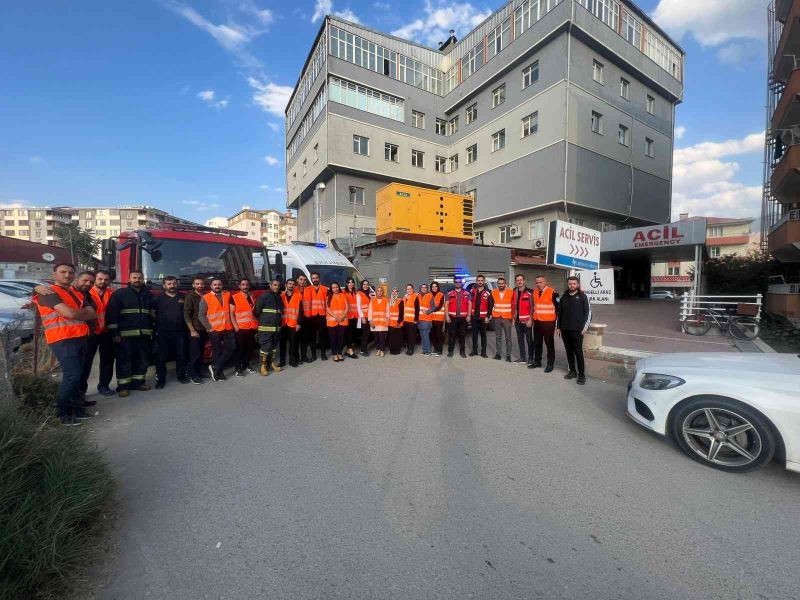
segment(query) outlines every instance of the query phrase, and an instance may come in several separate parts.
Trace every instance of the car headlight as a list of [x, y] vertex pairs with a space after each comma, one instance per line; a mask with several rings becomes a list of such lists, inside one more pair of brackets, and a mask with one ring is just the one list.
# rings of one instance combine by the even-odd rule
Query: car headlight
[[651, 390], [664, 390], [677, 387], [685, 383], [685, 380], [675, 376], [653, 373], [645, 373], [639, 385], [640, 388]]

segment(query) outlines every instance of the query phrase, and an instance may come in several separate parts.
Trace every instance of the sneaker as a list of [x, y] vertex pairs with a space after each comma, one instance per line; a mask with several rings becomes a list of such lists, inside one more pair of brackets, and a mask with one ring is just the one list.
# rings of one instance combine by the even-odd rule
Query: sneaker
[[544, 370], [545, 373], [548, 373], [553, 371], [553, 365], [547, 365]]
[[249, 365], [248, 365], [245, 370], [248, 373], [256, 373], [256, 370], [254, 369]]
[[322, 353], [321, 356], [321, 360], [326, 361], [328, 360], [326, 353]]
[[73, 417], [77, 420], [86, 420], [90, 419], [92, 415], [83, 409], [83, 408], [79, 408], [73, 411]]
[[575, 382], [579, 385], [584, 385], [586, 381], [585, 376], [584, 374], [579, 374], [577, 377], [577, 381]]
[[235, 370], [234, 376], [237, 377], [242, 378], [240, 377], [245, 377], [245, 373], [241, 370], [237, 370], [239, 369]]
[[510, 355], [506, 357], [506, 362], [512, 363], [512, 359]]
[[496, 360], [502, 360], [502, 358], [500, 354], [495, 354], [493, 358]]
[[96, 401], [84, 400], [81, 405], [83, 407], [89, 407], [94, 406], [98, 403]]
[[190, 382], [189, 378], [187, 376], [183, 376], [178, 378], [179, 383], [184, 384], [189, 384]]
[[478, 354], [477, 350], [473, 350], [469, 355], [471, 357], [477, 356]]
[[155, 385], [155, 389], [164, 389], [166, 382], [161, 380], [157, 380]]
[[124, 398], [129, 396], [131, 391], [126, 388], [124, 389], [118, 389], [117, 393], [119, 397], [120, 397]]
[[449, 357], [453, 357], [454, 353], [452, 350], [450, 351], [448, 351], [447, 356]]
[[108, 397], [112, 396], [116, 393], [109, 388], [110, 387], [104, 386], [98, 386], [98, 392], [102, 395], [106, 397]]
[[577, 377], [577, 373], [574, 371], [569, 371], [565, 376], [564, 374], [564, 379], [567, 380], [573, 379]]
[[362, 356], [367, 357], [369, 356], [369, 352], [365, 351], [361, 351], [360, 354]]
[[197, 376], [195, 376], [190, 379], [191, 383], [197, 385], [202, 385], [202, 383], [203, 383], [201, 378]]
[[80, 421], [78, 421], [71, 415], [63, 415], [59, 417], [60, 423], [64, 426], [71, 427], [83, 425]]
[[522, 357], [514, 361], [516, 363], [526, 363], [528, 362], [526, 358]]
[[441, 357], [442, 355], [442, 353], [440, 352], [434, 352], [430, 354], [435, 357]]
[[221, 372], [215, 377], [217, 377], [215, 381], [227, 381], [227, 379], [223, 372]]
[[215, 373], [213, 365], [209, 365], [208, 367], [211, 378], [214, 381], [219, 381], [218, 377]]

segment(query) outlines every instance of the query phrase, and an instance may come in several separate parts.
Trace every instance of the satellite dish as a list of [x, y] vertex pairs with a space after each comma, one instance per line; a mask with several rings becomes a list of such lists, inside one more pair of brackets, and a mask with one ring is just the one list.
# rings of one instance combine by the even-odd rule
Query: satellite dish
[[43, 261], [44, 260], [48, 262], [52, 262], [55, 260], [55, 256], [52, 253], [46, 252], [42, 254]]

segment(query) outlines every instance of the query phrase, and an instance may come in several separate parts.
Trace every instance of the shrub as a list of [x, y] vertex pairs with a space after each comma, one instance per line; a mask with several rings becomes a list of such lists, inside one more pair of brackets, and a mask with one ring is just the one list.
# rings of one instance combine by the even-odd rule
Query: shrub
[[105, 510], [113, 494], [114, 480], [99, 452], [90, 446], [83, 434], [75, 430], [50, 427], [20, 412], [10, 403], [0, 403], [0, 599], [46, 597], [62, 589], [74, 575], [83, 571]]
[[12, 376], [12, 384], [14, 394], [20, 403], [25, 407], [33, 409], [46, 409], [54, 406], [58, 388], [58, 382], [46, 375], [34, 375], [30, 373], [20, 373]]

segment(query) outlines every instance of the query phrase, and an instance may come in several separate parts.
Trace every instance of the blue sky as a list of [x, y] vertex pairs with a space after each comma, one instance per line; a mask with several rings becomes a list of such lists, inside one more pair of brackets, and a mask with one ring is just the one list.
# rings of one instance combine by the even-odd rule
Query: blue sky
[[[0, 10], [0, 205], [113, 205], [129, 203], [153, 205], [194, 220], [233, 214], [242, 206], [283, 207], [283, 109], [325, 13], [336, 13], [381, 30], [396, 32], [433, 44], [452, 26], [460, 36], [504, 2], [414, 0], [398, 3], [381, 0], [298, 0], [292, 3], [261, 0], [84, 0], [78, 2], [6, 0]], [[676, 110], [680, 136], [676, 143], [673, 213], [758, 216], [764, 123], [766, 0], [643, 0], [638, 4], [675, 38], [687, 52], [685, 102]]]

